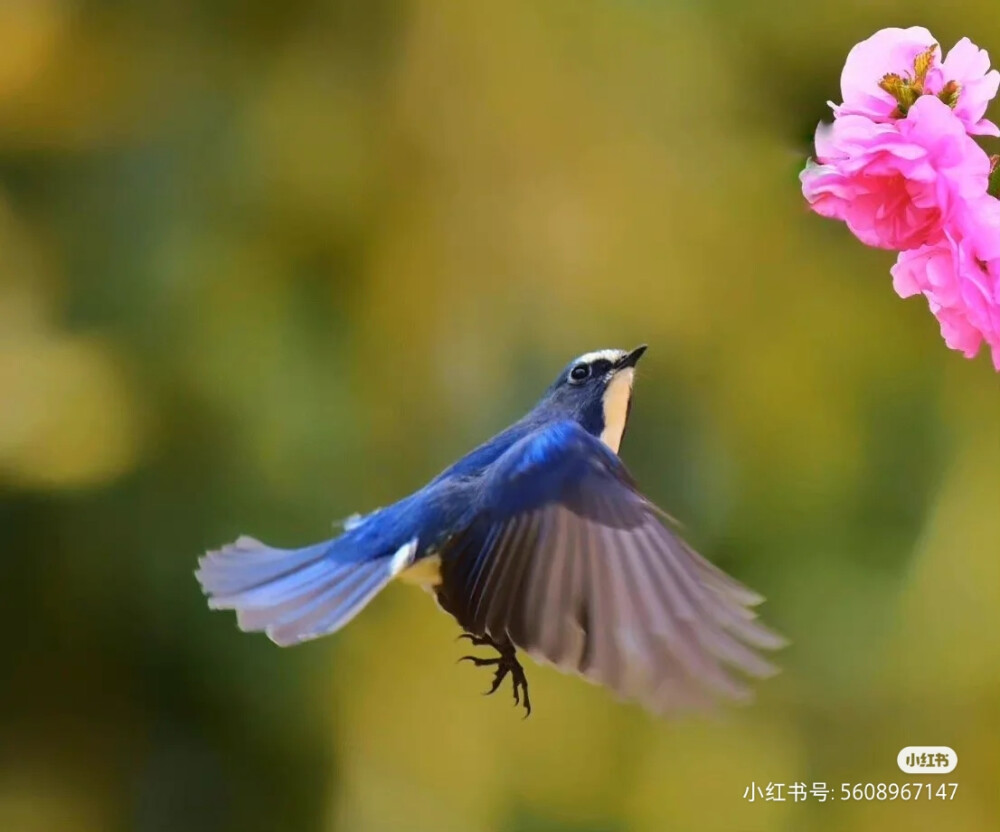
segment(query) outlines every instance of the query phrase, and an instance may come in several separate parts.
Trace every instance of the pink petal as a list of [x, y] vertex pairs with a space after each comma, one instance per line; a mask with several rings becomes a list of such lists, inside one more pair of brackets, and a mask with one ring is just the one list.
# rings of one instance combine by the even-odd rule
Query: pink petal
[[[844, 103], [833, 110], [837, 116], [852, 114], [867, 116], [875, 121], [888, 121], [897, 104], [894, 98], [878, 86], [878, 82], [888, 73], [903, 75], [912, 74], [914, 59], [937, 41], [924, 27], [911, 27], [907, 29], [895, 28], [884, 28], [853, 47], [848, 55], [841, 77], [841, 90]], [[936, 49], [936, 59], [940, 62], [940, 50]]]

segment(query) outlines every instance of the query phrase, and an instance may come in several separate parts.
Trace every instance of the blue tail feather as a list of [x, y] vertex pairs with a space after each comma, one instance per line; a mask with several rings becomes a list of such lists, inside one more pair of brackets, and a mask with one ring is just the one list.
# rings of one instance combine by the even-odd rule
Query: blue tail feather
[[412, 562], [417, 546], [416, 538], [399, 548], [365, 560], [338, 557], [338, 539], [298, 549], [289, 550], [270, 547], [252, 538], [242, 537], [235, 542], [201, 558], [196, 575], [213, 609], [235, 609], [239, 627], [246, 631], [264, 631], [277, 645], [286, 646], [334, 632], [349, 621], [402, 569]]

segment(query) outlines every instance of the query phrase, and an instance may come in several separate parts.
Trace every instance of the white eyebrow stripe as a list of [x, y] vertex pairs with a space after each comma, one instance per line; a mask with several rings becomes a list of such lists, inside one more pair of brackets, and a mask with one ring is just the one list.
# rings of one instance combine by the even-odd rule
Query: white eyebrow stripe
[[607, 360], [613, 363], [626, 355], [626, 351], [615, 349], [606, 349], [583, 354], [573, 363], [585, 363], [589, 364], [602, 359]]

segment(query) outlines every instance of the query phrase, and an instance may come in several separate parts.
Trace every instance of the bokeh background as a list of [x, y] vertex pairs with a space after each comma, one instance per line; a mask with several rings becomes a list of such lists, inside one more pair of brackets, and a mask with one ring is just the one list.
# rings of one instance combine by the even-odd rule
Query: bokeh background
[[[796, 179], [850, 46], [884, 25], [928, 25], [947, 47], [966, 34], [1000, 56], [1000, 26], [992, 0], [957, 2], [545, 2], [466, 3], [308, 0], [2, 0], [0, 15], [0, 828], [8, 832], [395, 830], [534, 832], [1000, 830], [1000, 384], [985, 355], [972, 362], [946, 350], [923, 300], [900, 301], [890, 289], [891, 254], [862, 248], [843, 228], [806, 212]], [[649, 342], [624, 455], [648, 495], [682, 519], [699, 549], [769, 598], [761, 613], [794, 642], [752, 706], [679, 722], [656, 720], [579, 681], [530, 665], [535, 714], [523, 723], [506, 695], [484, 700], [485, 672], [457, 664], [456, 626], [415, 589], [394, 585], [342, 634], [287, 651], [237, 631], [232, 615], [208, 612], [192, 574], [198, 554], [244, 533], [289, 546], [329, 537], [333, 520], [395, 500], [527, 409], [564, 363], [581, 351]], [[949, 744], [958, 756], [953, 802], [747, 802], [750, 784], [906, 782], [894, 756], [907, 744]]]

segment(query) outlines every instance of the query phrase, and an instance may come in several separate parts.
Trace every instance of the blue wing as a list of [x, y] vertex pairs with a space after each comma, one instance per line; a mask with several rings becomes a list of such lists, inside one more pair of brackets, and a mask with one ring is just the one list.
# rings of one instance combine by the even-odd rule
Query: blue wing
[[539, 660], [581, 675], [655, 711], [701, 706], [716, 696], [745, 699], [749, 690], [730, 668], [751, 676], [767, 676], [775, 669], [753, 650], [781, 647], [784, 640], [756, 622], [750, 607], [763, 600], [694, 552], [660, 522], [663, 513], [638, 492], [624, 465], [609, 448], [571, 421], [547, 425], [515, 443], [488, 471], [478, 518], [452, 542], [442, 557], [442, 599], [467, 631], [511, 642]]

